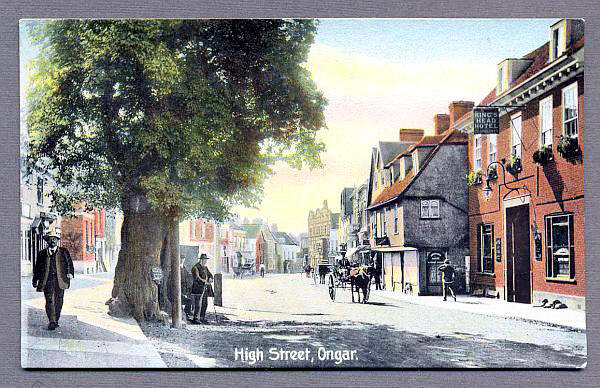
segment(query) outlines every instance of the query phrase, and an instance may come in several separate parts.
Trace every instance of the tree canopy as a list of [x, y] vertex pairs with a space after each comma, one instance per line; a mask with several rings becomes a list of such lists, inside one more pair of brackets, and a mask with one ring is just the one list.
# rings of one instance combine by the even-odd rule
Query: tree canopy
[[316, 22], [312, 20], [58, 20], [39, 22], [31, 26], [30, 33], [41, 50], [34, 63], [28, 97], [27, 123], [29, 135], [28, 169], [51, 175], [58, 185], [52, 194], [54, 206], [62, 214], [68, 214], [75, 203], [84, 202], [90, 206], [119, 207], [129, 195], [143, 195], [157, 212], [167, 218], [202, 216], [220, 220], [226, 217], [233, 204], [253, 205], [260, 198], [263, 182], [271, 172], [270, 167], [276, 160], [283, 160], [295, 167], [306, 165], [312, 168], [321, 165], [320, 155], [325, 145], [316, 139], [316, 132], [325, 127], [323, 111], [326, 101], [303, 66], [316, 33]]

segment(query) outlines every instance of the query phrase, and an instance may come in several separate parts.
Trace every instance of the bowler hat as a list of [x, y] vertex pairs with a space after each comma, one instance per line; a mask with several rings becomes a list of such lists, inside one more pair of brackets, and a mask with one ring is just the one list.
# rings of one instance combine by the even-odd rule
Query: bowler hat
[[204, 253], [202, 253], [198, 259], [200, 260], [204, 259], [207, 260], [210, 258]]
[[55, 229], [51, 229], [44, 235], [44, 239], [47, 240], [50, 238], [55, 238], [60, 239], [60, 234], [59, 236]]

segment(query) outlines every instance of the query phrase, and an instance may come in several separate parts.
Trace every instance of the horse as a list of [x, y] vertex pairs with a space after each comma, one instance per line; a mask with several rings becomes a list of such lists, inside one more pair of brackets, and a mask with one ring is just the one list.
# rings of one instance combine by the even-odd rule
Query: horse
[[356, 291], [358, 298], [358, 303], [361, 303], [360, 298], [360, 290], [364, 291], [363, 292], [363, 299], [362, 303], [365, 304], [367, 303], [369, 295], [369, 291], [371, 280], [375, 272], [375, 268], [371, 266], [363, 265], [350, 270], [349, 276], [351, 283], [352, 302], [354, 303], [354, 292]]

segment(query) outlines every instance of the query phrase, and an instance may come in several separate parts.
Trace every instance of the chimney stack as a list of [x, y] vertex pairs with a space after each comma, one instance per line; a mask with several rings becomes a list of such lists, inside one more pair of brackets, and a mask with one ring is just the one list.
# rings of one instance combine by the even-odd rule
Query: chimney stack
[[401, 128], [399, 131], [399, 140], [400, 142], [411, 143], [415, 143], [421, 140], [425, 132], [421, 129], [419, 129]]
[[435, 135], [439, 135], [449, 129], [450, 125], [450, 116], [447, 114], [437, 114], [435, 115], [434, 116], [434, 129]]
[[474, 102], [470, 101], [455, 101], [450, 103], [449, 108], [449, 114], [450, 118], [449, 123], [449, 128], [453, 128], [456, 122], [467, 113], [471, 111], [474, 106]]

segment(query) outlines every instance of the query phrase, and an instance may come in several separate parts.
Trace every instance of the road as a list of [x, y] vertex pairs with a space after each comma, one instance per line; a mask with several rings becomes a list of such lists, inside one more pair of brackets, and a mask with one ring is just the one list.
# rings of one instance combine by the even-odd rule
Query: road
[[585, 365], [587, 350], [585, 332], [550, 326], [537, 323], [476, 314], [450, 309], [438, 309], [373, 295], [368, 304], [352, 304], [349, 290], [338, 290], [336, 301], [331, 303], [324, 285], [314, 285], [311, 280], [298, 274], [270, 275], [264, 278], [236, 279], [224, 278], [223, 307], [217, 307], [217, 316], [213, 312], [213, 305], [209, 304], [208, 325], [188, 325], [186, 330], [173, 330], [152, 322], [142, 325], [143, 330], [169, 367], [312, 368], [527, 368], [573, 368]]

